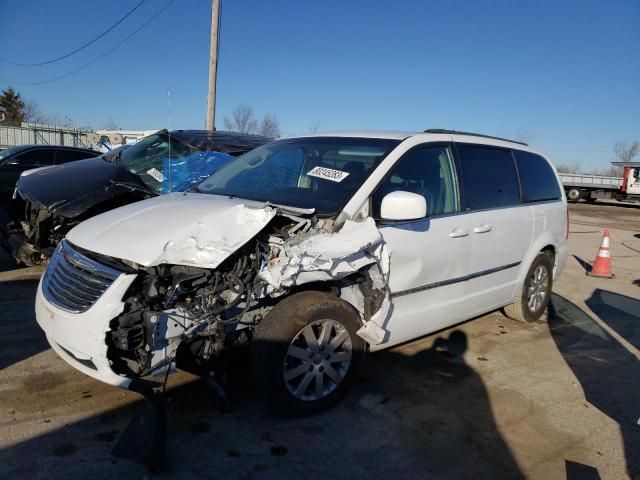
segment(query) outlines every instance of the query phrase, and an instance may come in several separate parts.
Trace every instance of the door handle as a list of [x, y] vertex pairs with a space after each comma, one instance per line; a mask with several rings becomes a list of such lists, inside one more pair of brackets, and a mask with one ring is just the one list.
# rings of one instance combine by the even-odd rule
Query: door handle
[[469, 235], [469, 233], [466, 229], [456, 228], [453, 230], [448, 234], [450, 238], [454, 238], [465, 237]]
[[486, 233], [491, 231], [492, 229], [491, 225], [483, 224], [473, 229], [474, 233]]

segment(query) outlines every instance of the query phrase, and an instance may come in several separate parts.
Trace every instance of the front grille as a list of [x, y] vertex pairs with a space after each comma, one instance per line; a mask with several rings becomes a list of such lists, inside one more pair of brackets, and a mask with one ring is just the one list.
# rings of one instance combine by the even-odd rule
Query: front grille
[[48, 301], [62, 309], [74, 313], [83, 313], [91, 307], [123, 272], [117, 270], [99, 263], [94, 260], [83, 255], [73, 248], [68, 241], [62, 240], [56, 249], [44, 274], [42, 287], [44, 296]]

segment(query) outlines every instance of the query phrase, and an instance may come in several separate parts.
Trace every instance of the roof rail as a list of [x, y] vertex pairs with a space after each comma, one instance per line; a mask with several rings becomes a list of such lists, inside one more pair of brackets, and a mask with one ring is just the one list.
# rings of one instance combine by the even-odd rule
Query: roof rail
[[452, 134], [472, 136], [478, 137], [498, 140], [520, 144], [528, 147], [528, 144], [523, 142], [507, 139], [499, 137], [475, 133], [454, 130], [444, 129], [428, 129], [423, 131], [425, 133], [442, 134]]

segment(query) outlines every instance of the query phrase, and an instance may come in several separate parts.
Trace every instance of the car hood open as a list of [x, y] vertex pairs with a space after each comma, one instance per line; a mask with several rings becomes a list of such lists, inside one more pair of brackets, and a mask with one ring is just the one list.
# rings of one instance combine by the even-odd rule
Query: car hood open
[[116, 258], [131, 261], [143, 266], [153, 266], [165, 263], [210, 268], [214, 268], [249, 241], [265, 227], [277, 213], [277, 209], [258, 202], [212, 195], [189, 193], [174, 193], [149, 199], [115, 209], [84, 221], [69, 232], [67, 238], [71, 243], [90, 251]]
[[95, 158], [77, 161], [36, 170], [29, 174], [21, 176], [17, 185], [17, 190], [21, 197], [64, 217], [73, 218], [88, 210], [92, 207], [113, 197], [129, 191], [129, 188], [112, 183], [120, 181], [145, 186], [123, 166], [107, 162], [101, 157]]

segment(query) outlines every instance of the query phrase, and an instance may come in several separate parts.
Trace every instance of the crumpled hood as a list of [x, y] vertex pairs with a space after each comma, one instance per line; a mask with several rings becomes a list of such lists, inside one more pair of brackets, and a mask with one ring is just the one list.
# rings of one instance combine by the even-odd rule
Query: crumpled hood
[[54, 212], [63, 217], [74, 218], [94, 206], [122, 193], [130, 192], [127, 187], [114, 185], [111, 180], [125, 181], [138, 183], [124, 166], [110, 163], [99, 157], [34, 170], [26, 175], [22, 175], [17, 184], [17, 188], [21, 197]]
[[258, 202], [212, 195], [192, 193], [174, 193], [153, 198], [118, 208], [89, 219], [72, 229], [67, 236], [70, 242], [87, 250], [116, 258], [128, 260], [144, 266], [155, 266], [163, 263], [210, 268], [215, 268], [230, 255], [250, 240], [266, 226], [277, 213], [276, 209]]

